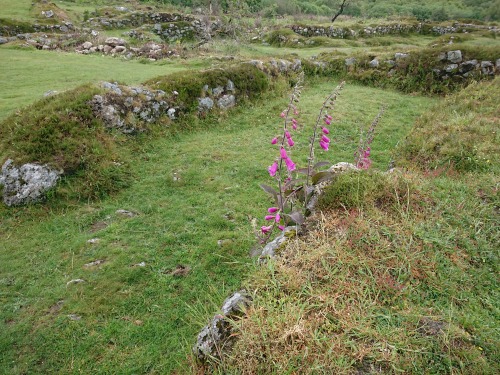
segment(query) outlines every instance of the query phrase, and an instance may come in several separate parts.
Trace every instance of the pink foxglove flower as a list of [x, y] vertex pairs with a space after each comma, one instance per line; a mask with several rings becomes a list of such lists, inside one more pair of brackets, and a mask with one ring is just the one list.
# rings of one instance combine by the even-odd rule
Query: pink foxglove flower
[[293, 147], [295, 143], [294, 142], [290, 136], [287, 141], [289, 146], [292, 147]]
[[290, 171], [294, 171], [296, 168], [296, 166], [294, 162], [289, 158], [285, 159], [285, 162], [288, 170]]
[[323, 134], [325, 134], [325, 135], [329, 134], [330, 130], [325, 127], [323, 127], [322, 130]]
[[274, 213], [278, 211], [278, 207], [270, 207], [269, 209], [268, 207], [268, 212], [270, 213]]
[[329, 144], [321, 140], [320, 139], [319, 145], [320, 143], [321, 148], [325, 150], [326, 151], [328, 151], [329, 145]]
[[284, 110], [280, 115], [281, 118], [285, 118], [286, 114]]
[[277, 144], [277, 137], [275, 137], [271, 140], [271, 144], [274, 144], [272, 145]]
[[292, 127], [295, 131], [297, 129], [297, 125], [298, 124], [294, 123], [293, 122]]
[[284, 231], [285, 227], [282, 225], [278, 225], [279, 230]]
[[286, 160], [287, 158], [288, 160], [288, 157], [285, 149], [283, 148], [285, 147], [281, 147], [280, 152], [280, 154], [281, 158]]
[[280, 221], [280, 214], [278, 214], [280, 213], [276, 214], [275, 221], [277, 223], [281, 222]]
[[285, 132], [285, 137], [288, 139], [292, 138], [291, 137], [291, 135], [287, 129]]
[[265, 218], [266, 222], [267, 221], [275, 219], [275, 216], [273, 215], [266, 215]]
[[321, 139], [322, 141], [326, 143], [330, 143], [330, 139], [325, 135], [323, 135]]
[[267, 233], [272, 229], [272, 226], [262, 226], [261, 229], [262, 233], [266, 234]]
[[324, 122], [328, 125], [330, 125], [331, 124], [331, 120], [327, 118], [324, 118]]
[[278, 163], [275, 161], [268, 169], [268, 171], [271, 177], [274, 177], [276, 175], [278, 168]]

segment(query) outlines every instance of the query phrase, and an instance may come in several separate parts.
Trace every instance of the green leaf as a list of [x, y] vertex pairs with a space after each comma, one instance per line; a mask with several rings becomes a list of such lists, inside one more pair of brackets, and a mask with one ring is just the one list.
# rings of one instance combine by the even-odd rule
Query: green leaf
[[319, 172], [313, 175], [312, 178], [312, 184], [315, 185], [320, 183], [323, 182], [332, 180], [334, 176], [335, 175], [331, 172], [323, 171], [325, 172]]

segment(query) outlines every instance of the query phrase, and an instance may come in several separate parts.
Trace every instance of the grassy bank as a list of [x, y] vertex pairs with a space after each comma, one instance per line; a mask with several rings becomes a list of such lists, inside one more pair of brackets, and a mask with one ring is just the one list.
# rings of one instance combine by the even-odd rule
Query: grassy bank
[[[320, 202], [321, 211], [304, 237], [291, 241], [277, 260], [251, 272], [246, 288], [254, 292], [254, 304], [246, 317], [235, 323], [236, 345], [213, 370], [217, 373], [246, 374], [303, 373], [307, 374], [398, 373], [414, 374], [431, 373], [494, 374], [499, 372], [500, 352], [498, 330], [499, 296], [498, 260], [500, 239], [498, 229], [498, 138], [494, 128], [498, 123], [498, 107], [487, 104], [497, 96], [498, 80], [479, 84], [448, 99], [422, 117], [405, 142], [395, 151], [413, 172], [401, 170], [388, 174], [375, 171], [352, 172], [341, 176], [326, 191]], [[465, 144], [478, 151], [479, 163], [450, 163], [450, 150], [463, 150]]]

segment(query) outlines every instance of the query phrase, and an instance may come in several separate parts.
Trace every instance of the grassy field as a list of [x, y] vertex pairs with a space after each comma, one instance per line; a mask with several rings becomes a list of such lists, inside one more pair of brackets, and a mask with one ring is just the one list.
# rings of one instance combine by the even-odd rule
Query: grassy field
[[0, 79], [3, 83], [3, 89], [0, 95], [0, 119], [4, 118], [15, 109], [25, 106], [42, 97], [44, 93], [50, 90], [63, 91], [77, 86], [84, 83], [102, 81], [121, 82], [128, 84], [138, 84], [154, 76], [165, 75], [177, 71], [207, 66], [210, 62], [204, 62], [196, 59], [187, 61], [181, 60], [143, 63], [139, 60], [127, 61], [123, 59], [97, 55], [78, 55], [73, 53], [55, 52], [3, 47], [0, 51]]
[[[187, 373], [186, 355], [200, 326], [227, 294], [242, 283], [252, 263], [247, 255], [254, 242], [249, 219], [262, 216], [268, 202], [258, 185], [269, 178], [265, 168], [275, 155], [268, 142], [274, 134], [285, 99], [280, 97], [269, 97], [252, 107], [242, 108], [226, 117], [200, 125], [204, 130], [155, 140], [147, 139], [130, 142], [131, 160], [135, 181], [131, 187], [116, 196], [103, 201], [67, 207], [59, 205], [9, 209], [0, 208], [2, 219], [0, 231], [4, 239], [0, 256], [1, 281], [0, 285], [2, 337], [0, 343], [3, 358], [0, 367], [7, 373], [41, 372], [46, 373], [166, 373], [176, 370]], [[357, 86], [347, 86], [341, 98], [335, 118], [338, 123], [332, 133], [336, 143], [328, 158], [332, 161], [351, 160], [358, 136], [359, 127], [365, 128], [383, 103], [389, 104], [373, 152], [376, 166], [385, 169], [391, 157], [390, 150], [406, 133], [417, 116], [436, 100]], [[302, 104], [304, 121], [314, 115], [319, 103], [337, 82], [310, 82], [304, 92]], [[134, 218], [124, 218], [114, 212], [119, 209], [126, 209], [139, 213]], [[105, 260], [103, 264], [95, 266], [84, 265], [97, 260]], [[80, 278], [86, 282], [67, 285], [69, 281]], [[92, 237], [100, 240], [95, 244], [86, 243]], [[306, 143], [305, 130], [300, 143]], [[179, 180], [173, 180], [174, 172]]]
[[[287, 102], [289, 82], [282, 77], [273, 81], [272, 90], [225, 113], [200, 118], [192, 115], [172, 126], [133, 135], [89, 131], [94, 122], [77, 122], [93, 140], [104, 133], [108, 148], [99, 149], [99, 142], [77, 142], [74, 148], [90, 150], [102, 161], [124, 161], [127, 184], [99, 200], [76, 200], [82, 180], [70, 175], [40, 204], [0, 209], [0, 374], [33, 374], [302, 373], [406, 373], [495, 374], [500, 371], [498, 273], [499, 142], [498, 135], [498, 78], [490, 84], [475, 84], [456, 96], [447, 98], [418, 95], [418, 85], [410, 94], [347, 83], [332, 113], [330, 153], [318, 153], [317, 160], [353, 162], [360, 137], [383, 105], [386, 109], [371, 145], [372, 171], [340, 176], [325, 195], [305, 237], [295, 239], [281, 252], [282, 258], [259, 268], [249, 254], [256, 243], [251, 224], [257, 218], [259, 227], [270, 201], [258, 184], [273, 184], [266, 169], [278, 153], [269, 141], [280, 132], [280, 114]], [[152, 61], [39, 50], [19, 45], [0, 46], [0, 121], [43, 97], [48, 90], [63, 91], [102, 80], [137, 85], [153, 78], [184, 70], [192, 82], [191, 71], [245, 60], [287, 57], [310, 58], [325, 52], [341, 55], [372, 54], [376, 56], [445, 45], [499, 47], [500, 39], [486, 32], [441, 36], [390, 36], [349, 40], [319, 40], [323, 45], [296, 48], [250, 43], [252, 32], [235, 40], [215, 38], [205, 44], [176, 45], [183, 58]], [[239, 340], [235, 350], [214, 366], [198, 367], [189, 356], [197, 334], [230, 293], [243, 286], [255, 292], [255, 303], [247, 318], [237, 322]], [[339, 82], [331, 77], [306, 79], [300, 103], [299, 129], [294, 136], [296, 145], [291, 155], [300, 168], [306, 165], [309, 134], [322, 101]], [[75, 22], [83, 19], [83, 12], [116, 5], [133, 8], [154, 3], [77, 0], [54, 3]], [[247, 18], [236, 21], [246, 28], [258, 23], [269, 28], [295, 23], [330, 24], [326, 17], [299, 16], [276, 19]], [[29, 1], [0, 0], [1, 17], [33, 22], [37, 16]], [[58, 116], [40, 111], [30, 125], [40, 130], [40, 121], [63, 118], [74, 108], [88, 110], [86, 97], [43, 108], [57, 108]], [[372, 25], [372, 20], [342, 19], [336, 26]], [[101, 30], [101, 36], [123, 36], [123, 30]], [[406, 169], [390, 174], [383, 173], [395, 162]], [[86, 86], [74, 92], [92, 96], [96, 91]], [[13, 142], [0, 151], [0, 161], [12, 150]], [[122, 183], [114, 177], [112, 186]]]

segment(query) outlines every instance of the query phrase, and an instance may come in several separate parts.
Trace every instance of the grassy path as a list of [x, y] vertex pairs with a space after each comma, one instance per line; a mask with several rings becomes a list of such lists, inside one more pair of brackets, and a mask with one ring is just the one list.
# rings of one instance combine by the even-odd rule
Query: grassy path
[[[229, 293], [240, 285], [252, 263], [248, 256], [253, 240], [249, 218], [261, 218], [268, 203], [258, 183], [272, 183], [265, 169], [276, 155], [268, 142], [278, 130], [280, 113], [287, 99], [270, 97], [252, 107], [241, 108], [197, 131], [145, 142], [131, 142], [131, 161], [137, 179], [130, 188], [107, 200], [54, 210], [47, 206], [10, 209], [0, 208], [0, 307], [0, 353], [0, 369], [8, 373], [169, 373], [175, 370], [186, 371], [189, 365], [185, 358], [199, 328]], [[361, 126], [367, 128], [383, 102], [389, 107], [372, 148], [375, 166], [383, 169], [391, 159], [390, 150], [407, 131], [417, 116], [436, 100], [375, 89], [348, 85], [339, 101], [332, 133], [335, 143], [328, 157], [332, 162], [352, 159]], [[320, 102], [337, 82], [316, 82], [305, 88], [301, 105], [304, 120], [313, 117]], [[115, 213], [120, 208], [139, 213], [134, 218], [122, 217]], [[306, 143], [308, 132], [296, 136], [297, 145]], [[98, 266], [84, 266], [96, 260], [106, 261]], [[66, 284], [73, 279], [84, 279], [82, 283]], [[100, 239], [97, 244], [87, 243], [92, 238]], [[183, 267], [187, 272], [174, 271]], [[300, 148], [295, 154], [298, 162]]]

